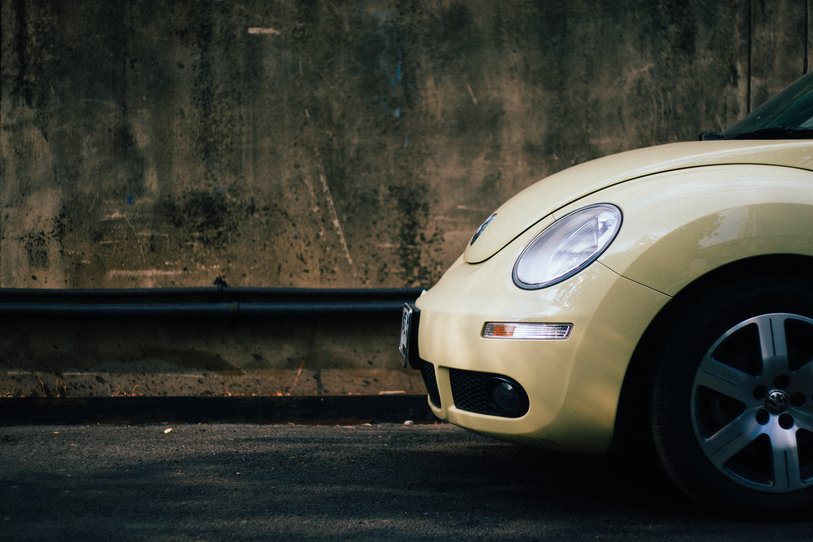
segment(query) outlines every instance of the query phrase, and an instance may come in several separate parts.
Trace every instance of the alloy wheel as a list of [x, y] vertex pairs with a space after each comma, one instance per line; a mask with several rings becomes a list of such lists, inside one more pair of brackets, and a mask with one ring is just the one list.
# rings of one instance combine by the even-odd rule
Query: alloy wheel
[[813, 487], [813, 319], [784, 312], [761, 315], [744, 321], [725, 332], [704, 355], [695, 374], [691, 396], [691, 419], [697, 441], [703, 453], [715, 468], [730, 479], [747, 488], [763, 492], [786, 493]]

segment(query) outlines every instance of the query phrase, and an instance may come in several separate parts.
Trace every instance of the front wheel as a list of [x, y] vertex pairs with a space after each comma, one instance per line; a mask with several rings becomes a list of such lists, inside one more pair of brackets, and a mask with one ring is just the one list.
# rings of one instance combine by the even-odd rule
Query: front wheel
[[694, 498], [713, 509], [759, 519], [794, 514], [813, 506], [813, 286], [803, 280], [759, 280], [735, 282], [700, 296], [677, 312], [659, 349], [651, 409], [653, 436], [660, 459], [674, 481]]

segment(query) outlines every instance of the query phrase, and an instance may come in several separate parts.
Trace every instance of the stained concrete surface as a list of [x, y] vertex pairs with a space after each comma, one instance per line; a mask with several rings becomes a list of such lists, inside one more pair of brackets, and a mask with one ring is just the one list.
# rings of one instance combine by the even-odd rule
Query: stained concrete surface
[[459, 254], [476, 226], [500, 203], [537, 179], [581, 161], [635, 147], [694, 138], [699, 131], [721, 129], [806, 70], [811, 0], [659, 1], [461, 1], [374, 0], [344, 3], [326, 0], [169, 2], [45, 1], [10, 0], [2, 4], [0, 116], [0, 287], [122, 287], [203, 286], [222, 274], [235, 286], [429, 286]]
[[69, 427], [65, 426], [0, 427], [0, 538], [5, 540], [62, 539], [170, 540], [539, 540], [632, 540], [709, 541], [810, 540], [811, 520], [767, 523], [756, 517], [746, 523], [722, 519], [698, 510], [652, 469], [607, 458], [567, 456], [505, 444], [446, 425], [384, 425], [331, 427], [219, 425]]

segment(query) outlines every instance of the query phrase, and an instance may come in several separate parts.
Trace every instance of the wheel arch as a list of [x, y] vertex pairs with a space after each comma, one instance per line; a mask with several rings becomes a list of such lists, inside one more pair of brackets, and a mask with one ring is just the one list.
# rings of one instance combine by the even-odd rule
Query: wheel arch
[[810, 279], [813, 274], [813, 256], [790, 254], [774, 254], [751, 257], [721, 266], [695, 279], [674, 296], [658, 313], [648, 326], [635, 348], [623, 380], [616, 417], [612, 448], [617, 450], [652, 449], [651, 437], [647, 431], [641, 431], [641, 427], [648, 427], [650, 397], [654, 375], [655, 365], [652, 361], [654, 351], [668, 329], [669, 322], [701, 293], [716, 285], [729, 283], [732, 276], [744, 279], [755, 277], [775, 276], [777, 280], [795, 277]]

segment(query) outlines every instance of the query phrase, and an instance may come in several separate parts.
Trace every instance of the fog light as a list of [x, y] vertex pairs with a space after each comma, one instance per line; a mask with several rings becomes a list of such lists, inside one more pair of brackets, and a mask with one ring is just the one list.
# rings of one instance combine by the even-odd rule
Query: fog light
[[491, 380], [490, 385], [490, 397], [493, 404], [499, 412], [509, 416], [515, 415], [527, 408], [527, 396], [519, 385], [506, 378], [496, 377]]
[[564, 340], [568, 338], [571, 332], [573, 325], [564, 323], [521, 323], [499, 322], [485, 322], [481, 337], [491, 339], [514, 339], [537, 340]]

